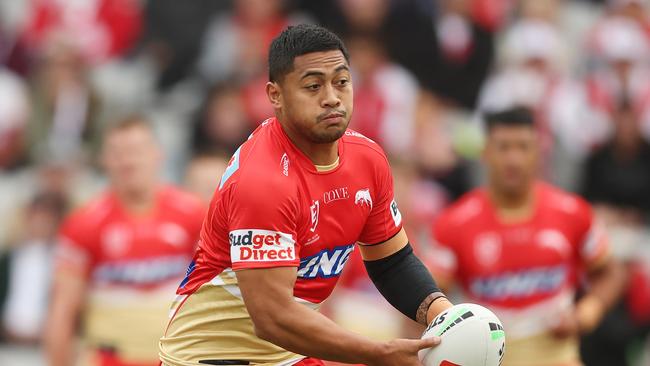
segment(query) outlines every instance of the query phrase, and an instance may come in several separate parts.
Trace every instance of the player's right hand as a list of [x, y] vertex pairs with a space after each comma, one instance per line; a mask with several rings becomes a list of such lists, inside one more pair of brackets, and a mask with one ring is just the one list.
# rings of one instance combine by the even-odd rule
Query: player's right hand
[[425, 339], [396, 339], [385, 343], [383, 350], [376, 358], [377, 359], [367, 365], [372, 366], [394, 366], [398, 365], [409, 366], [422, 366], [422, 364], [418, 358], [418, 351], [420, 350], [437, 346], [440, 342], [440, 337], [432, 337]]

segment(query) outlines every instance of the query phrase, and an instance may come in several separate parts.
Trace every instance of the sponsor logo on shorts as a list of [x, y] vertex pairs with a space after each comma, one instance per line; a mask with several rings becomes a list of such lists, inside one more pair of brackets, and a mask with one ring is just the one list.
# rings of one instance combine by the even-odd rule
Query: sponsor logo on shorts
[[295, 260], [296, 256], [293, 238], [291, 234], [275, 231], [256, 229], [240, 229], [229, 232], [229, 238], [231, 250], [231, 258], [232, 262], [255, 262], [286, 261]]
[[297, 274], [298, 278], [306, 278], [310, 279], [317, 278], [328, 278], [340, 275], [354, 248], [354, 244], [349, 244], [351, 245], [340, 246], [330, 249], [324, 249], [316, 254], [301, 259]]

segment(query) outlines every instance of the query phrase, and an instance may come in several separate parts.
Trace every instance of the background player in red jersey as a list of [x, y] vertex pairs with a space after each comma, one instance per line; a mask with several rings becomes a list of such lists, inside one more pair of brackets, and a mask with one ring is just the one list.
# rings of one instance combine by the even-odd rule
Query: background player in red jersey
[[[623, 282], [620, 268], [610, 257], [605, 236], [594, 224], [591, 207], [578, 197], [536, 180], [539, 158], [538, 138], [531, 113], [522, 107], [486, 115], [487, 140], [483, 156], [488, 178], [486, 186], [470, 192], [441, 214], [434, 225], [434, 238], [437, 245], [437, 277], [448, 286], [454, 279], [460, 283], [463, 293], [472, 301], [486, 305], [500, 317], [508, 334], [508, 345], [504, 365], [542, 365], [555, 366], [580, 365], [577, 335], [593, 330], [599, 323], [606, 310], [612, 306], [620, 294]], [[575, 294], [584, 278], [588, 284], [584, 294], [574, 303]]]
[[108, 190], [70, 215], [61, 229], [61, 239], [57, 249], [56, 268], [46, 342], [48, 364], [52, 366], [67, 366], [75, 363], [76, 328], [81, 316], [83, 347], [80, 364], [102, 366], [134, 366], [157, 365], [157, 342], [163, 330], [161, 324], [167, 316], [169, 291], [177, 285], [193, 252], [205, 210], [199, 199], [160, 182], [159, 173], [162, 155], [150, 125], [140, 117], [133, 117], [111, 126], [105, 136], [101, 160], [111, 183]]
[[277, 118], [268, 118], [234, 154], [213, 198], [202, 231], [198, 249], [177, 292], [177, 300], [172, 307], [170, 322], [160, 344], [162, 363], [169, 366], [186, 366], [202, 364], [324, 365], [319, 359], [371, 365], [418, 366], [417, 350], [435, 346], [439, 339], [416, 340], [398, 339], [386, 342], [377, 342], [345, 330], [315, 310], [329, 296], [352, 250], [359, 247], [370, 277], [385, 298], [402, 313], [424, 325], [451, 305], [437, 287], [430, 274], [414, 254], [401, 224], [401, 215], [394, 200], [392, 176], [384, 153], [376, 143], [347, 128], [352, 114], [352, 86], [347, 52], [341, 40], [328, 30], [317, 26], [301, 25], [287, 28], [273, 41], [269, 54], [270, 81], [265, 86]]

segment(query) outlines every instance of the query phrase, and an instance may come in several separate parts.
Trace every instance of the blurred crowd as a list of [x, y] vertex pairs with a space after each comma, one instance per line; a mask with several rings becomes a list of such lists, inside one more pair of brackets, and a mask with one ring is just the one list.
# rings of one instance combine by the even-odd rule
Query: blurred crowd
[[[59, 226], [66, 214], [107, 186], [98, 159], [103, 133], [112, 123], [137, 112], [151, 121], [164, 152], [163, 176], [208, 202], [232, 153], [257, 125], [274, 112], [265, 95], [267, 48], [273, 38], [287, 25], [308, 22], [324, 25], [342, 36], [351, 53], [355, 98], [351, 127], [380, 143], [391, 159], [397, 197], [411, 241], [424, 259], [431, 254], [431, 226], [440, 210], [481, 181], [482, 112], [523, 104], [535, 112], [543, 148], [543, 179], [580, 194], [595, 205], [598, 218], [606, 226], [615, 255], [626, 264], [630, 285], [625, 297], [596, 332], [585, 339], [583, 350], [587, 365], [611, 365], [601, 355], [616, 352], [633, 365], [650, 365], [650, 344], [646, 339], [650, 321], [650, 0], [239, 0], [1, 0], [0, 7], [0, 293], [1, 365], [28, 365], [22, 356], [40, 365], [36, 350], [41, 341], [48, 305], [53, 252]], [[402, 321], [377, 294], [359, 266], [351, 265], [326, 311], [342, 323], [378, 338], [405, 333]]]

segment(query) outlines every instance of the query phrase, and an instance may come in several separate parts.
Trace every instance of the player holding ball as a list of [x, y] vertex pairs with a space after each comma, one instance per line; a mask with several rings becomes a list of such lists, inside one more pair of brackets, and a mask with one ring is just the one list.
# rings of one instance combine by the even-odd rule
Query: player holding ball
[[267, 95], [275, 110], [276, 117], [267, 119], [234, 154], [214, 196], [204, 223], [197, 251], [178, 290], [165, 334], [160, 342], [160, 358], [165, 366], [214, 365], [324, 365], [320, 359], [355, 364], [419, 366], [418, 351], [437, 345], [440, 341], [438, 337], [421, 340], [398, 339], [386, 342], [377, 342], [347, 331], [316, 311], [321, 303], [330, 295], [352, 250], [360, 250], [370, 277], [384, 297], [396, 308], [415, 321], [427, 326], [439, 313], [453, 306], [438, 288], [430, 274], [413, 252], [401, 222], [402, 218], [393, 197], [393, 180], [387, 160], [381, 148], [363, 135], [347, 129], [353, 110], [353, 92], [347, 51], [340, 38], [324, 28], [310, 25], [299, 25], [285, 30], [272, 43], [269, 54], [269, 81], [266, 86]]

